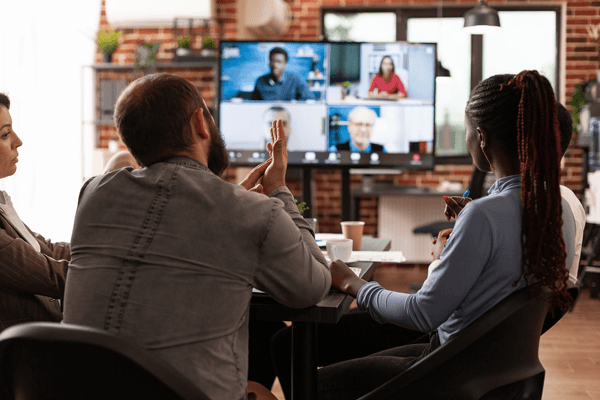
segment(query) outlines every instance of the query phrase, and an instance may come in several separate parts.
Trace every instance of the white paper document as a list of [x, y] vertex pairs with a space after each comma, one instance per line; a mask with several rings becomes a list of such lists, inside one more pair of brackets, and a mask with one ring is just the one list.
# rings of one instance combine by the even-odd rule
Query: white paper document
[[343, 234], [318, 233], [316, 234], [315, 235], [315, 240], [318, 246], [321, 247], [325, 247], [326, 245], [327, 240], [343, 239], [344, 238]]
[[[406, 259], [403, 255], [401, 251], [353, 251], [348, 263], [357, 262], [372, 262], [395, 263], [402, 263], [406, 261]], [[326, 252], [323, 253], [327, 261], [330, 262], [330, 260]]]
[[401, 251], [353, 251], [349, 262], [369, 261], [373, 262], [396, 263], [401, 263], [406, 261], [406, 259], [403, 255]]

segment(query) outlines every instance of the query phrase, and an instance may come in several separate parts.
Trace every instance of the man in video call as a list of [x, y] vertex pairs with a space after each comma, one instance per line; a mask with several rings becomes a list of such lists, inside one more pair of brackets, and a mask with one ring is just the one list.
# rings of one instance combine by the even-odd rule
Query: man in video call
[[288, 60], [288, 55], [287, 51], [280, 47], [274, 47], [269, 54], [269, 65], [271, 72], [258, 78], [256, 82], [254, 90], [251, 96], [252, 100], [282, 101], [299, 100], [314, 100], [315, 96], [311, 92], [302, 78], [293, 73], [285, 71]]
[[229, 165], [228, 153], [213, 119], [197, 88], [186, 79], [168, 74], [153, 74], [137, 79], [124, 90], [115, 107], [115, 125], [120, 136], [142, 168], [125, 168], [87, 180], [82, 188], [72, 234], [70, 263], [65, 292], [64, 322], [100, 328], [140, 343], [156, 356], [165, 360], [198, 386], [211, 399], [245, 399], [248, 374], [249, 308], [253, 287], [262, 290], [284, 305], [295, 308], [303, 308], [316, 304], [328, 294], [331, 283], [331, 275], [326, 261], [314, 240], [314, 233], [301, 215], [285, 182], [287, 155], [285, 132], [280, 121], [273, 125], [272, 142], [268, 147], [271, 158], [257, 167], [237, 186], [219, 178]]
[[375, 152], [385, 152], [384, 146], [379, 144], [371, 143], [371, 137], [373, 133], [373, 129], [377, 115], [375, 111], [369, 108], [360, 106], [353, 109], [348, 116], [348, 125], [347, 125], [351, 140], [340, 143], [332, 147], [331, 151]]
[[266, 110], [263, 115], [263, 131], [264, 135], [265, 147], [271, 142], [271, 136], [270, 132], [272, 125], [274, 121], [281, 120], [282, 122], [286, 137], [288, 141], [291, 133], [291, 116], [288, 110], [282, 107], [278, 106], [273, 106]]

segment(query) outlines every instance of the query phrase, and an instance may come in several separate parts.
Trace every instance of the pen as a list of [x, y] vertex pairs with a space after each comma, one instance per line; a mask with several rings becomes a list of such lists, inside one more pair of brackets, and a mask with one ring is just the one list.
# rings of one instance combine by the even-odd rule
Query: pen
[[462, 205], [464, 199], [467, 198], [470, 192], [469, 190], [466, 190], [462, 196], [462, 198], [459, 203], [459, 205]]

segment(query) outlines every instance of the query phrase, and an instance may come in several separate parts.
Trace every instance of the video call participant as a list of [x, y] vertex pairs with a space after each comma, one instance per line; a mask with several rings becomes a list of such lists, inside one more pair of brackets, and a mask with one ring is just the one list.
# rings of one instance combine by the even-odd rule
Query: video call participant
[[[255, 321], [251, 320], [249, 323], [249, 360], [248, 377], [249, 381], [254, 381], [268, 388], [272, 387], [276, 376], [274, 371], [272, 359], [270, 353], [270, 342], [273, 335], [287, 325], [281, 321]], [[103, 173], [111, 172], [124, 167], [131, 167], [135, 169], [141, 168], [128, 150], [122, 150], [113, 155], [106, 164]], [[269, 133], [273, 125], [271, 121]]]
[[[497, 75], [480, 82], [472, 92], [467, 105], [465, 122], [467, 147], [477, 167], [483, 171], [493, 171], [496, 179], [487, 196], [469, 203], [458, 216], [454, 230], [441, 255], [441, 262], [417, 293], [410, 294], [388, 291], [375, 282], [368, 283], [360, 279], [340, 260], [331, 263], [334, 288], [356, 297], [359, 308], [369, 311], [375, 320], [433, 333], [430, 342], [397, 347], [368, 356], [323, 367], [318, 370], [319, 399], [357, 398], [395, 377], [443, 344], [500, 301], [519, 289], [529, 286], [534, 297], [541, 297], [544, 286], [550, 291], [550, 305], [564, 313], [571, 303], [567, 289], [568, 272], [565, 266], [566, 254], [561, 225], [561, 203], [559, 185], [561, 150], [559, 146], [560, 135], [553, 91], [549, 81], [536, 71], [523, 71], [517, 75]], [[509, 385], [501, 389], [520, 391], [522, 386]], [[513, 398], [517, 393], [502, 393], [498, 398]]]
[[[59, 322], [63, 319], [59, 299], [63, 298], [70, 254], [70, 245], [66, 242], [53, 242], [30, 230], [20, 219], [7, 192], [0, 190], [0, 331], [15, 324], [37, 321]], [[17, 170], [18, 150], [22, 142], [15, 131], [10, 113], [10, 98], [6, 95], [0, 92], [0, 179], [14, 174]], [[106, 165], [116, 165], [126, 161], [120, 156], [117, 161], [116, 154]]]
[[[563, 235], [567, 257], [565, 265], [569, 272], [569, 278], [573, 284], [577, 282], [584, 230], [586, 221], [586, 215], [585, 210], [577, 197], [571, 189], [561, 185], [560, 188], [562, 215], [562, 227]], [[562, 155], [563, 158], [572, 139], [573, 129], [573, 123], [572, 118], [565, 106], [558, 102], [556, 103], [560, 134], [560, 140]], [[467, 199], [459, 205], [460, 198], [445, 196], [446, 207], [445, 212], [448, 219], [455, 218], [471, 199]], [[442, 246], [447, 242], [447, 238], [453, 229], [448, 229], [443, 231], [438, 235], [438, 239], [441, 239], [441, 244], [436, 244], [435, 239], [433, 243], [436, 247], [433, 253], [435, 262], [429, 267], [429, 274], [436, 266], [439, 261], [440, 245]]]
[[[367, 311], [359, 311], [356, 307], [343, 316], [337, 324], [318, 324], [318, 346], [320, 350], [318, 354], [318, 365], [324, 366], [364, 356], [395, 347], [405, 345], [415, 340], [419, 342], [423, 332], [387, 323], [380, 324], [373, 319]], [[585, 210], [573, 192], [564, 186], [560, 186], [562, 210], [562, 227], [566, 253], [566, 267], [571, 270], [569, 278], [575, 283], [580, 256], [585, 218]], [[291, 328], [287, 327], [275, 335], [271, 342], [274, 360], [279, 380], [286, 398], [290, 398], [291, 375], [290, 371], [291, 359]], [[564, 155], [571, 140], [573, 126], [571, 116], [562, 104], [557, 103], [559, 124], [561, 137], [561, 148]], [[440, 232], [437, 238], [433, 240], [433, 260], [428, 269], [428, 277], [439, 264], [441, 253], [452, 228]], [[451, 207], [456, 216], [463, 208], [456, 204]], [[461, 205], [465, 206], [473, 199], [467, 198]], [[452, 198], [460, 202], [460, 198]]]
[[279, 47], [274, 47], [269, 54], [269, 67], [271, 72], [258, 78], [251, 96], [252, 100], [284, 101], [297, 100], [314, 100], [315, 97], [301, 77], [293, 73], [285, 71], [288, 60], [288, 55], [287, 51]]
[[[37, 321], [58, 322], [62, 320], [61, 307], [58, 299], [62, 299], [64, 290], [70, 253], [69, 243], [60, 242], [54, 243], [29, 229], [20, 219], [6, 191], [0, 191], [0, 330], [19, 323]], [[17, 171], [18, 149], [22, 144], [14, 129], [10, 111], [10, 98], [6, 95], [0, 92], [0, 178], [10, 177]]]
[[393, 60], [391, 57], [386, 55], [381, 60], [379, 71], [373, 76], [369, 90], [369, 98], [378, 99], [396, 99], [405, 98], [407, 95], [405, 88], [399, 76], [395, 72], [395, 68]]
[[348, 116], [348, 125], [347, 125], [351, 140], [330, 147], [330, 151], [374, 152], [385, 152], [384, 146], [376, 143], [371, 143], [371, 138], [373, 133], [373, 129], [377, 116], [376, 112], [369, 108], [358, 106], [351, 111]]
[[215, 124], [197, 88], [185, 79], [167, 74], [154, 74], [137, 79], [123, 91], [115, 107], [115, 123], [118, 134], [143, 169], [125, 168], [88, 180], [82, 188], [71, 241], [72, 256], [65, 295], [65, 322], [95, 327], [136, 340], [157, 356], [167, 361], [214, 399], [242, 399], [246, 397], [248, 366], [248, 312], [254, 286], [288, 307], [301, 308], [316, 304], [329, 292], [331, 281], [330, 271], [309, 226], [299, 213], [293, 197], [285, 184], [287, 161], [284, 130], [280, 122], [272, 130], [273, 142], [268, 148], [271, 158], [254, 169], [239, 186], [228, 183], [219, 177], [229, 165], [228, 154]]
[[286, 137], [288, 141], [291, 133], [291, 116], [288, 110], [282, 107], [278, 106], [273, 106], [265, 111], [263, 114], [263, 129], [264, 136], [265, 146], [271, 142], [271, 130], [273, 122], [277, 120], [281, 120], [282, 122]]

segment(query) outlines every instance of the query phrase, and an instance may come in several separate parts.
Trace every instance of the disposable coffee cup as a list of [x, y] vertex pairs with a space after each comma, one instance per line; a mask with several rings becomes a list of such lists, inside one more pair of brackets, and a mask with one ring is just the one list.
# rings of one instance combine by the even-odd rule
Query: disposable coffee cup
[[361, 251], [361, 245], [365, 222], [361, 221], [341, 221], [342, 232], [343, 236], [348, 239], [352, 239], [353, 243], [353, 251]]
[[329, 257], [332, 262], [339, 259], [344, 262], [348, 262], [350, 259], [352, 253], [353, 243], [352, 239], [336, 239], [334, 240], [328, 240], [326, 244], [326, 249]]

